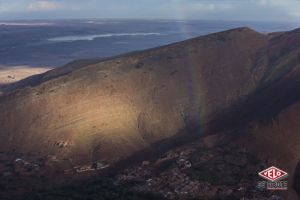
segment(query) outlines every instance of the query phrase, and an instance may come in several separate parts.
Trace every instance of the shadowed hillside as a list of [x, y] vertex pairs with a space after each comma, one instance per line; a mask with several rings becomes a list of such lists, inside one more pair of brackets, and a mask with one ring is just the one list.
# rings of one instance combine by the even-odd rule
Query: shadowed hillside
[[36, 75], [9, 86], [0, 98], [0, 118], [1, 130], [0, 151], [13, 155], [44, 157], [55, 156], [63, 169], [78, 165], [97, 162], [112, 164], [163, 140], [171, 141], [181, 133], [185, 132], [184, 138], [226, 132], [237, 134], [233, 130], [240, 129], [245, 135], [233, 141], [246, 147], [261, 155], [261, 159], [268, 159], [276, 165], [289, 171], [291, 183], [293, 183], [293, 174], [300, 157], [300, 141], [297, 134], [300, 128], [297, 122], [299, 110], [300, 84], [300, 30], [295, 30], [290, 32], [266, 35], [247, 28], [239, 28], [141, 52], [137, 52], [103, 60], [88, 60], [76, 61], [65, 66], [40, 75]]
[[[22, 152], [30, 152], [38, 150], [46, 154], [56, 154], [71, 158], [75, 161], [106, 159], [118, 159], [147, 146], [156, 141], [173, 136], [177, 132], [190, 124], [197, 126], [204, 125], [213, 115], [218, 110], [228, 107], [240, 98], [254, 90], [261, 78], [257, 70], [264, 70], [257, 67], [253, 69], [256, 59], [257, 52], [268, 42], [267, 37], [246, 28], [239, 29], [211, 35], [148, 51], [127, 55], [109, 60], [97, 62], [80, 67], [75, 63], [74, 70], [68, 70], [73, 66], [51, 71], [44, 75], [33, 77], [47, 80], [33, 87], [26, 87], [3, 96], [0, 100], [0, 107], [1, 113], [0, 120], [3, 125], [1, 132], [6, 142], [0, 147], [4, 150], [13, 149]], [[60, 147], [59, 143], [64, 145]]]

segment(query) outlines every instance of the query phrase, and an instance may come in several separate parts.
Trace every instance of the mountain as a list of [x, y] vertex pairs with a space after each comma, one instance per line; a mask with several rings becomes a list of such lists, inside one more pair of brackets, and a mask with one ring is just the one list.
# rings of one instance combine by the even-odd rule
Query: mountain
[[[300, 29], [282, 33], [262, 34], [248, 28], [238, 28], [144, 51], [131, 53], [108, 59], [96, 59], [75, 61], [63, 67], [55, 69], [40, 75], [36, 75], [8, 86], [0, 98], [0, 152], [13, 158], [21, 157], [26, 160], [54, 157], [63, 169], [81, 165], [100, 162], [112, 165], [146, 149], [171, 149], [174, 144], [188, 142], [209, 135], [229, 135], [231, 143], [244, 148], [255, 154], [262, 160], [286, 170], [289, 174], [289, 187], [300, 191], [298, 180], [299, 169], [300, 145], [298, 115], [300, 108], [299, 98], [300, 62]], [[294, 198], [292, 190], [288, 198]]]

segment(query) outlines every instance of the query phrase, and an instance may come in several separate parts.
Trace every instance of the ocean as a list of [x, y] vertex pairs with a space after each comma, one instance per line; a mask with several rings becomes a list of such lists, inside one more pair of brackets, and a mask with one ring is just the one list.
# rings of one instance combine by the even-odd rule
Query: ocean
[[278, 22], [258, 22], [216, 21], [193, 20], [189, 21], [181, 20], [128, 20], [108, 19], [104, 20], [96, 19], [83, 19], [81, 20], [45, 20], [23, 21], [0, 21], [0, 65], [11, 66], [26, 65], [33, 66], [54, 67], [61, 66], [75, 59], [92, 58], [103, 58], [164, 45], [219, 31], [240, 27], [249, 27], [263, 33], [291, 30], [300, 27], [300, 23]]

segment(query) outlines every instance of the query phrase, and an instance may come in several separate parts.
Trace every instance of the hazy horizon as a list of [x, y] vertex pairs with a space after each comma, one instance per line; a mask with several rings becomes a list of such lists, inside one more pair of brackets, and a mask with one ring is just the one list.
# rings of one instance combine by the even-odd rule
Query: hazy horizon
[[88, 0], [84, 1], [74, 0], [25, 0], [21, 2], [16, 0], [0, 0], [0, 20], [36, 20], [40, 19], [44, 20], [71, 19], [154, 19], [177, 20], [204, 20], [247, 21], [265, 21], [288, 22], [296, 22], [300, 20], [300, 0], [248, 0], [244, 1], [226, 0], [221, 1], [215, 0], [170, 0], [166, 1], [160, 0], [133, 0], [129, 1], [113, 0], [108, 2], [101, 0]]
[[85, 17], [87, 18], [82, 17], [84, 18], [48, 18], [39, 18], [33, 19], [35, 18], [29, 19], [31, 18], [25, 19], [20, 18], [10, 19], [0, 19], [0, 23], [3, 22], [27, 21], [68, 21], [92, 20], [96, 20], [111, 21], [115, 20], [124, 21], [156, 21], [185, 22], [199, 21], [199, 22], [203, 21], [222, 22], [250, 22], [269, 23], [282, 23], [299, 24], [300, 26], [300, 20], [298, 21], [294, 21], [282, 20], [284, 21], [276, 20], [247, 20], [231, 19], [233, 20], [225, 19], [183, 19], [177, 18], [179, 19], [173, 18], [174, 19], [168, 18], [112, 18], [114, 17], [108, 18], [100, 18], [102, 17], [97, 18], [93, 18]]

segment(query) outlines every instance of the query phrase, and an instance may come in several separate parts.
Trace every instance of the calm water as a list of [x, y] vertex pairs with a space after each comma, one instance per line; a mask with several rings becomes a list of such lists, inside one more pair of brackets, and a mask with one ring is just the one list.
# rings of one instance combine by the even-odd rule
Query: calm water
[[163, 45], [210, 33], [243, 26], [247, 26], [261, 32], [270, 32], [291, 30], [300, 27], [300, 24], [290, 23], [252, 22], [209, 21], [194, 21], [148, 20], [60, 20], [58, 21], [14, 21], [6, 22], [0, 21], [0, 65], [8, 65], [59, 66], [63, 65], [75, 59], [113, 56], [124, 53]]

